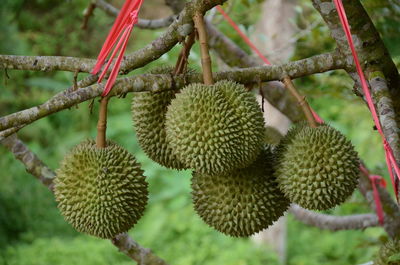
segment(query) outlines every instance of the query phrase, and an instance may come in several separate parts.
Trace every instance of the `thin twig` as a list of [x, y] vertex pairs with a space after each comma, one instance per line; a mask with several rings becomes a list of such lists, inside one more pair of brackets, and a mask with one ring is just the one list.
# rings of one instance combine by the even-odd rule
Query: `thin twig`
[[92, 0], [87, 8], [85, 9], [84, 14], [83, 23], [82, 21], [81, 29], [85, 30], [86, 29], [87, 29], [88, 22], [94, 11], [94, 10], [96, 7], [95, 1]]
[[310, 107], [307, 101], [305, 96], [302, 96], [298, 90], [295, 87], [290, 77], [288, 76], [287, 76], [283, 78], [283, 82], [288, 90], [296, 99], [301, 107], [302, 111], [303, 111], [310, 126], [311, 127], [315, 128], [317, 127], [317, 123], [313, 115]]
[[21, 124], [23, 125], [20, 125], [13, 127], [10, 128], [0, 132], [0, 141], [13, 134], [17, 132], [26, 126], [26, 124]]
[[193, 31], [188, 37], [186, 42], [184, 44], [180, 53], [174, 70], [174, 74], [175, 76], [183, 73], [187, 71], [186, 70], [188, 62], [188, 58], [190, 54], [190, 51], [195, 41], [195, 32]]

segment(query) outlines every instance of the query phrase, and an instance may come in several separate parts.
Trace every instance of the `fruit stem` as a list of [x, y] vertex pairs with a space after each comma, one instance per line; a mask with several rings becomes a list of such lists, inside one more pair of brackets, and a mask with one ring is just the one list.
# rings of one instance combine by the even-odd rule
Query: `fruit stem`
[[174, 70], [174, 74], [175, 76], [183, 73], [187, 71], [186, 70], [188, 62], [188, 56], [189, 58], [190, 51], [195, 41], [195, 31], [193, 31], [188, 37], [180, 53]]
[[99, 148], [105, 148], [106, 146], [106, 138], [107, 118], [107, 108], [109, 97], [102, 97], [100, 104], [99, 115], [99, 117], [97, 127], [97, 131], [96, 146]]
[[203, 14], [199, 12], [196, 12], [193, 18], [194, 23], [197, 31], [200, 44], [201, 58], [202, 67], [203, 73], [203, 80], [205, 85], [211, 85], [214, 83], [212, 73], [211, 63], [211, 59], [209, 54], [209, 50], [207, 40], [207, 34], [205, 26]]
[[295, 97], [302, 109], [310, 126], [311, 127], [315, 128], [317, 127], [317, 123], [312, 113], [311, 108], [307, 101], [305, 96], [301, 95], [295, 87], [290, 77], [288, 76], [287, 76], [283, 78], [283, 82], [291, 94]]

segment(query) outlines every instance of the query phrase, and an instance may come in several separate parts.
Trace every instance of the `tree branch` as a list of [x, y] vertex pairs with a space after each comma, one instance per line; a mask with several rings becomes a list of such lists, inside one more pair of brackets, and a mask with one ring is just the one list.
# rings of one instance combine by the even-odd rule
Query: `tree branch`
[[17, 159], [23, 163], [26, 169], [26, 171], [38, 179], [41, 183], [47, 187], [53, 192], [53, 180], [56, 174], [49, 168], [32, 152], [29, 149], [17, 136], [18, 135], [14, 134], [0, 141], [0, 143], [6, 147], [15, 157]]
[[[227, 0], [195, 0], [187, 4], [180, 14], [178, 19], [173, 22], [160, 37], [144, 47], [126, 56], [121, 65], [120, 73], [124, 74], [128, 73], [132, 70], [139, 68], [157, 59], [174, 47], [177, 43], [183, 39], [193, 31], [193, 24], [192, 17], [196, 11], [203, 13], [217, 5]], [[44, 71], [57, 70], [70, 71], [75, 72], [77, 71], [90, 73], [96, 60], [80, 58], [51, 56], [20, 56], [0, 55], [0, 68], [7, 69]], [[88, 77], [97, 79], [97, 75]]]
[[166, 5], [170, 7], [175, 14], [178, 14], [184, 8], [185, 4], [185, 0], [165, 0]]
[[[135, 26], [142, 29], [158, 29], [166, 27], [168, 27], [177, 17], [176, 15], [172, 15], [165, 18], [157, 19], [151, 19], [153, 20], [139, 18], [138, 22]], [[96, 0], [96, 6], [104, 11], [109, 15], [114, 17], [118, 15], [119, 11], [120, 10], [107, 2], [103, 0]]]
[[[255, 67], [215, 73], [214, 78], [216, 81], [226, 79], [246, 84], [261, 81], [267, 81], [283, 79], [285, 72], [289, 74], [291, 78], [296, 78], [308, 75], [327, 71], [343, 67], [343, 61], [337, 58], [337, 54], [333, 53], [329, 53], [315, 56], [305, 59], [280, 65]], [[55, 96], [44, 103], [38, 106], [11, 114], [0, 118], [0, 132], [13, 127], [19, 126], [23, 124], [29, 124], [41, 118], [96, 97], [100, 95], [103, 89], [103, 84], [96, 84], [67, 93], [61, 93]], [[200, 74], [189, 74], [184, 76], [173, 77], [169, 75], [157, 75], [146, 74], [125, 78], [121, 78], [117, 80], [110, 95], [114, 95], [124, 94], [129, 92], [156, 91], [165, 89], [169, 89], [174, 86], [178, 88], [185, 86], [187, 82], [192, 83], [202, 81]]]
[[89, 73], [92, 69], [97, 60], [92, 59], [72, 57], [56, 56], [29, 56], [7, 55], [0, 55], [0, 66], [2, 69], [25, 70], [40, 71], [44, 72], [55, 71], [67, 71], [74, 72], [76, 71]]
[[123, 233], [117, 236], [110, 240], [119, 250], [132, 259], [136, 261], [140, 265], [168, 265], [165, 261], [154, 254], [151, 249], [144, 248], [135, 241], [126, 233]]
[[344, 62], [337, 53], [333, 52], [314, 56], [308, 58], [286, 63], [279, 65], [273, 65], [234, 69], [233, 70], [220, 72], [215, 74], [215, 79], [226, 79], [233, 80], [240, 83], [257, 83], [258, 81], [267, 82], [265, 81], [282, 80], [287, 75], [293, 79], [313, 74], [325, 72], [332, 70], [342, 69]]
[[26, 126], [24, 125], [26, 124], [21, 124], [23, 125], [20, 125], [13, 127], [10, 128], [0, 132], [0, 141], [4, 140], [7, 137], [17, 132]]
[[[370, 86], [373, 93], [373, 99], [377, 106], [385, 137], [389, 140], [395, 156], [396, 160], [400, 163], [400, 123], [400, 77], [399, 73], [375, 27], [359, 0], [348, 0], [343, 2], [351, 28], [354, 44], [361, 61], [364, 72], [368, 77]], [[358, 76], [355, 71], [352, 55], [340, 23], [339, 18], [332, 0], [313, 0], [313, 4], [327, 24], [336, 43], [339, 51], [346, 60], [347, 64], [347, 71], [356, 83], [356, 88], [361, 87]], [[363, 95], [362, 90], [358, 89], [358, 95]], [[375, 79], [379, 77], [379, 80]]]
[[[53, 171], [43, 162], [18, 138], [16, 134], [13, 134], [12, 136], [0, 141], [1, 144], [5, 146], [8, 150], [14, 154], [15, 158], [22, 162], [28, 172], [41, 181], [41, 183], [47, 187], [53, 192], [53, 181], [56, 176], [55, 172]], [[126, 233], [123, 233], [111, 239], [111, 242], [122, 252], [139, 264], [148, 265], [168, 265], [166, 262], [157, 256], [149, 249], [144, 248], [136, 242]]]
[[89, 20], [93, 13], [96, 7], [96, 5], [93, 0], [91, 0], [91, 1], [86, 9], [85, 8], [84, 14], [83, 23], [82, 21], [81, 29], [87, 29], [88, 24]]
[[364, 228], [379, 226], [379, 222], [377, 216], [374, 214], [361, 214], [345, 216], [335, 216], [318, 213], [308, 210], [304, 209], [297, 205], [292, 205], [289, 210], [295, 217], [297, 219], [305, 224], [317, 227], [321, 229], [325, 229], [333, 231], [345, 230], [366, 229]]
[[256, 59], [249, 55], [244, 51], [235, 43], [224, 34], [215, 27], [211, 22], [206, 19], [206, 27], [209, 38], [209, 44], [212, 49], [216, 51], [216, 53], [220, 59], [222, 59], [225, 63], [231, 67], [241, 67], [239, 68], [259, 66], [260, 64]]
[[182, 40], [194, 30], [192, 18], [196, 12], [204, 13], [215, 6], [223, 3], [227, 0], [195, 0], [187, 3], [184, 9], [180, 12], [178, 20], [175, 20], [159, 38], [143, 48], [130, 55], [127, 55], [121, 66], [121, 72], [126, 73], [132, 70], [143, 66], [152, 61], [157, 59], [174, 47], [177, 42]]

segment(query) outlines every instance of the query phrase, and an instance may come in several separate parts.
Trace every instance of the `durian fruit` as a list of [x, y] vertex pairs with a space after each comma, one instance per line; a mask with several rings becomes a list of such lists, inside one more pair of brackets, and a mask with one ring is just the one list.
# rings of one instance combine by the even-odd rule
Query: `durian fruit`
[[[153, 160], [163, 166], [174, 169], [186, 169], [183, 165], [173, 153], [166, 139], [165, 124], [165, 116], [167, 109], [167, 107], [175, 96], [175, 91], [171, 90], [164, 90], [166, 91], [150, 92], [140, 92], [134, 93], [132, 104], [132, 115], [138, 141], [141, 147], [148, 156]], [[163, 74], [172, 73], [174, 69], [171, 67], [160, 67], [149, 72], [153, 74]]]
[[400, 240], [390, 240], [384, 244], [380, 249], [377, 257], [374, 261], [373, 265], [400, 265]]
[[185, 166], [203, 174], [215, 175], [231, 171], [237, 168], [243, 168], [254, 162], [262, 147], [265, 130], [263, 116], [254, 95], [246, 90], [244, 86], [230, 81], [221, 81], [209, 86], [198, 84], [191, 84], [182, 89], [171, 102], [166, 115], [166, 123], [167, 139], [174, 152]]
[[106, 148], [98, 148], [94, 140], [87, 140], [76, 146], [62, 161], [60, 167], [56, 172], [57, 176], [54, 182], [54, 191], [56, 200], [61, 213], [70, 224], [78, 231], [102, 238], [111, 238], [120, 233], [128, 231], [142, 216], [148, 200], [148, 186], [142, 171], [134, 156], [114, 142], [108, 141]]
[[312, 128], [304, 124], [300, 124], [289, 131], [287, 135], [283, 138], [276, 149], [275, 174], [281, 189], [291, 202], [296, 203], [305, 208], [312, 210], [324, 210], [329, 209], [345, 201], [352, 193], [358, 184], [359, 172], [359, 161], [358, 156], [352, 144], [338, 131], [328, 125], [322, 125], [316, 128]]
[[279, 143], [283, 136], [275, 127], [271, 126], [266, 126], [265, 129], [265, 134], [264, 143], [274, 145], [280, 144]]
[[236, 237], [246, 237], [258, 232], [266, 228], [283, 215], [290, 203], [279, 189], [276, 180], [273, 175], [272, 162], [272, 151], [268, 146], [260, 153], [258, 157], [249, 167], [233, 171], [229, 173], [218, 175], [210, 175], [198, 173], [194, 173], [192, 180], [192, 197], [195, 210], [205, 223], [219, 231], [225, 234]]

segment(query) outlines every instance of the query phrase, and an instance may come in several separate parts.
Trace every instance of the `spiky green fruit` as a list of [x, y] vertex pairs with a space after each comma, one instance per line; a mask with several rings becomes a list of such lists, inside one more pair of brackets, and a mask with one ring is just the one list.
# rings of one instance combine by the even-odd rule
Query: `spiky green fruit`
[[305, 208], [313, 210], [324, 210], [329, 209], [343, 202], [352, 194], [358, 183], [359, 173], [359, 161], [358, 156], [352, 144], [338, 131], [328, 125], [324, 125], [314, 128], [302, 124], [290, 130], [276, 149], [276, 155], [275, 172], [280, 188], [291, 201]]
[[[175, 98], [175, 91], [171, 90], [164, 90], [166, 91], [150, 92], [142, 92], [134, 93], [132, 104], [132, 115], [138, 141], [144, 152], [154, 161], [168, 168], [179, 169], [186, 169], [183, 165], [173, 153], [166, 139], [165, 122], [165, 115], [167, 111], [167, 108], [173, 98]], [[154, 74], [161, 74], [172, 73], [173, 69], [172, 67], [161, 67], [150, 71]]]
[[78, 144], [62, 161], [60, 167], [56, 172], [57, 176], [54, 182], [54, 191], [58, 207], [65, 218], [77, 231], [103, 238], [111, 238], [120, 233], [128, 231], [142, 216], [148, 199], [147, 183], [140, 166], [129, 152], [115, 143], [108, 140], [106, 148], [97, 148], [95, 141], [89, 140]]
[[195, 173], [192, 178], [192, 197], [195, 210], [205, 223], [225, 234], [236, 237], [246, 237], [258, 232], [266, 228], [283, 215], [290, 203], [279, 189], [276, 180], [273, 175], [272, 164], [272, 153], [270, 148], [266, 148], [259, 155], [255, 162], [246, 168], [235, 170], [228, 174], [216, 175], [211, 175]]
[[166, 124], [167, 138], [173, 151], [184, 165], [195, 170], [200, 173], [214, 175], [240, 168], [246, 167], [254, 161], [261, 150], [264, 138], [264, 125], [263, 116], [253, 94], [247, 91], [244, 86], [230, 81], [220, 81], [213, 85], [193, 84], [187, 86], [172, 100], [166, 115]]
[[390, 240], [384, 244], [380, 249], [377, 257], [374, 261], [373, 265], [400, 265], [400, 240]]

